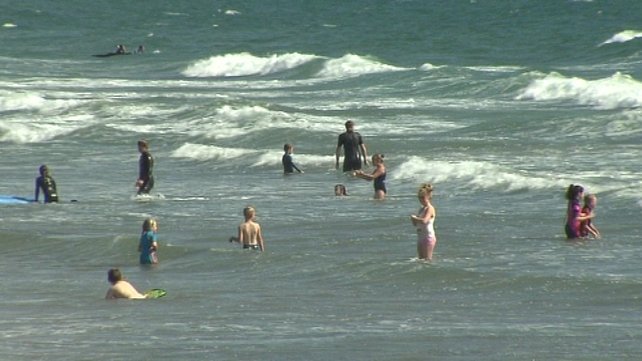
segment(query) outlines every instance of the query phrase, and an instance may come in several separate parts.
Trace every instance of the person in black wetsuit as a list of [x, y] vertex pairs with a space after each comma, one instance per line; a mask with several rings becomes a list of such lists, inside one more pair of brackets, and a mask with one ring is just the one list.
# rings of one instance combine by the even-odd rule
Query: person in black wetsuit
[[285, 144], [284, 147], [284, 154], [282, 158], [282, 163], [284, 171], [284, 174], [289, 174], [294, 173], [294, 169], [295, 170], [300, 173], [305, 173], [297, 167], [294, 163], [291, 155], [294, 149], [293, 145], [289, 144]]
[[136, 186], [138, 189], [138, 194], [148, 194], [154, 186], [154, 180], [152, 172], [154, 164], [154, 160], [149, 150], [149, 146], [147, 141], [143, 140], [138, 140], [138, 149], [140, 153], [139, 164], [139, 174], [138, 178], [136, 182]]
[[51, 203], [59, 201], [57, 191], [55, 180], [50, 175], [48, 167], [46, 165], [42, 165], [39, 169], [40, 176], [36, 179], [35, 194], [34, 201], [38, 202], [40, 190], [42, 190], [44, 198], [44, 203]]
[[360, 170], [362, 165], [361, 160], [363, 157], [363, 163], [367, 166], [367, 151], [361, 135], [358, 132], [354, 131], [354, 123], [348, 120], [345, 124], [346, 132], [339, 134], [336, 151], [336, 169], [339, 169], [339, 162], [342, 146], [344, 153], [343, 172], [358, 170]]

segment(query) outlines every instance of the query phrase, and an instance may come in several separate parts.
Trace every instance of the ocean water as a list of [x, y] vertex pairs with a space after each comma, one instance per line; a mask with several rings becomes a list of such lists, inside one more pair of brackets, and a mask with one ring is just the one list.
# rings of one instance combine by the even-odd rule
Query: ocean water
[[[80, 1], [0, 1], [0, 194], [32, 198], [39, 164], [48, 164], [58, 184], [61, 204], [1, 205], [0, 359], [9, 360], [642, 360], [641, 192], [640, 141], [642, 134], [642, 5], [637, 1], [367, 1]], [[386, 201], [373, 201], [372, 184], [334, 170], [336, 139], [347, 119], [353, 119], [371, 154], [385, 153], [389, 193]], [[603, 238], [573, 244], [564, 239], [565, 188], [577, 182], [599, 197], [596, 222]], [[438, 243], [432, 263], [416, 261], [415, 235], [408, 216], [419, 208], [415, 193], [420, 182], [433, 182]], [[138, 289], [165, 288], [169, 295], [156, 301], [105, 301], [106, 271], [117, 266]], [[246, 252], [227, 242], [242, 219], [242, 207], [255, 205], [266, 240], [266, 253]], [[134, 198], [139, 139], [148, 139], [156, 161], [154, 197], [148, 201]], [[148, 215], [159, 219], [160, 264], [152, 269], [139, 267], [136, 249], [142, 223]], [[295, 144], [294, 160], [306, 174], [284, 177], [280, 162], [284, 142]], [[146, 52], [126, 56], [92, 57], [112, 51], [118, 43], [133, 49], [143, 43]], [[349, 197], [333, 197], [335, 183], [347, 185]]]

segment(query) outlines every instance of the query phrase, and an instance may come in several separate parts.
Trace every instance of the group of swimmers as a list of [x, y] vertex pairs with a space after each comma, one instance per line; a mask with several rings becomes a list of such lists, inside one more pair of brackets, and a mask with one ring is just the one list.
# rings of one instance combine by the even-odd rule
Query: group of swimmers
[[[344, 154], [343, 172], [351, 172], [352, 176], [373, 182], [375, 199], [380, 200], [385, 199], [387, 193], [386, 182], [386, 168], [384, 162], [384, 155], [379, 153], [372, 155], [372, 164], [375, 168], [371, 173], [367, 173], [362, 170], [362, 160], [364, 165], [368, 164], [367, 148], [360, 133], [356, 132], [354, 122], [349, 120], [344, 124], [346, 131], [339, 135], [335, 154], [335, 168], [339, 169], [341, 150]], [[435, 207], [431, 204], [433, 185], [425, 183], [420, 186], [417, 195], [421, 207], [417, 213], [410, 216], [412, 225], [416, 228], [417, 236], [417, 254], [419, 259], [431, 261], [437, 240], [434, 228], [434, 222], [436, 215]], [[296, 171], [303, 173], [293, 162], [292, 155], [294, 148], [292, 144], [285, 144], [282, 160], [283, 169], [285, 174], [290, 174]], [[334, 190], [336, 196], [347, 196], [346, 187], [342, 184], [336, 184]]]
[[[343, 172], [350, 172], [353, 176], [373, 182], [375, 199], [384, 200], [387, 192], [385, 181], [386, 171], [383, 154], [376, 153], [371, 157], [374, 170], [370, 173], [366, 173], [361, 170], [362, 164], [367, 165], [367, 149], [360, 134], [354, 130], [354, 122], [348, 120], [345, 124], [346, 131], [338, 136], [336, 152], [336, 166], [338, 170], [342, 147], [344, 155]], [[593, 194], [584, 195], [584, 187], [571, 184], [567, 190], [568, 207], [565, 230], [568, 239], [585, 238], [589, 236], [600, 238], [599, 229], [591, 222], [595, 216], [594, 209], [598, 198]], [[411, 224], [415, 227], [417, 235], [417, 259], [431, 261], [437, 241], [434, 225], [437, 212], [432, 202], [433, 185], [425, 183], [420, 185], [417, 194], [420, 207], [416, 214], [410, 214]], [[264, 251], [265, 247], [261, 227], [256, 221], [256, 208], [248, 206], [243, 209], [244, 220], [238, 227], [236, 236], [230, 237], [229, 241], [238, 243], [245, 249]], [[141, 264], [155, 264], [159, 262], [158, 253], [158, 222], [152, 218], [148, 218], [143, 223], [138, 249], [140, 253], [139, 260]], [[139, 173], [136, 185], [138, 195], [148, 194], [154, 186], [153, 170], [154, 160], [149, 150], [149, 143], [144, 140], [138, 140], [139, 160]], [[111, 269], [108, 273], [108, 279], [111, 285], [106, 298], [146, 298], [124, 279], [118, 269]], [[43, 164], [40, 168], [40, 176], [36, 181], [35, 201], [38, 201], [39, 193], [42, 189], [46, 203], [59, 201], [55, 182], [51, 176], [47, 166]], [[282, 160], [283, 170], [286, 175], [296, 172], [305, 173], [293, 162], [292, 155], [295, 147], [291, 144], [285, 144]], [[337, 184], [334, 189], [337, 196], [348, 196], [345, 185]], [[583, 198], [585, 203], [583, 207], [579, 205]]]

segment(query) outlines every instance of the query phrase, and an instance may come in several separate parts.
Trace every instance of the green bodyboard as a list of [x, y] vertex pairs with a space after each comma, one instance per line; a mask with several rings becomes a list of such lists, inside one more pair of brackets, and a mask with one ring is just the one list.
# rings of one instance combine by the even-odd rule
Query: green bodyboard
[[155, 299], [163, 297], [168, 293], [163, 289], [155, 288], [156, 289], [151, 289], [143, 293], [148, 299]]

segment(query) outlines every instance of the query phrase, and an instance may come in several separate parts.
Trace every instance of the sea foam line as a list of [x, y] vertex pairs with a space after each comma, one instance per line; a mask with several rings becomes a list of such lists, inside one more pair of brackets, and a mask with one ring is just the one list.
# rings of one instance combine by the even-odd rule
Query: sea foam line
[[594, 106], [601, 109], [613, 109], [638, 107], [642, 106], [642, 83], [627, 75], [618, 72], [610, 77], [596, 80], [588, 80], [576, 77], [570, 78], [565, 77], [558, 73], [552, 73], [541, 79], [534, 80], [515, 98], [518, 100], [534, 100], [539, 101], [562, 100], [570, 100], [582, 105]]

